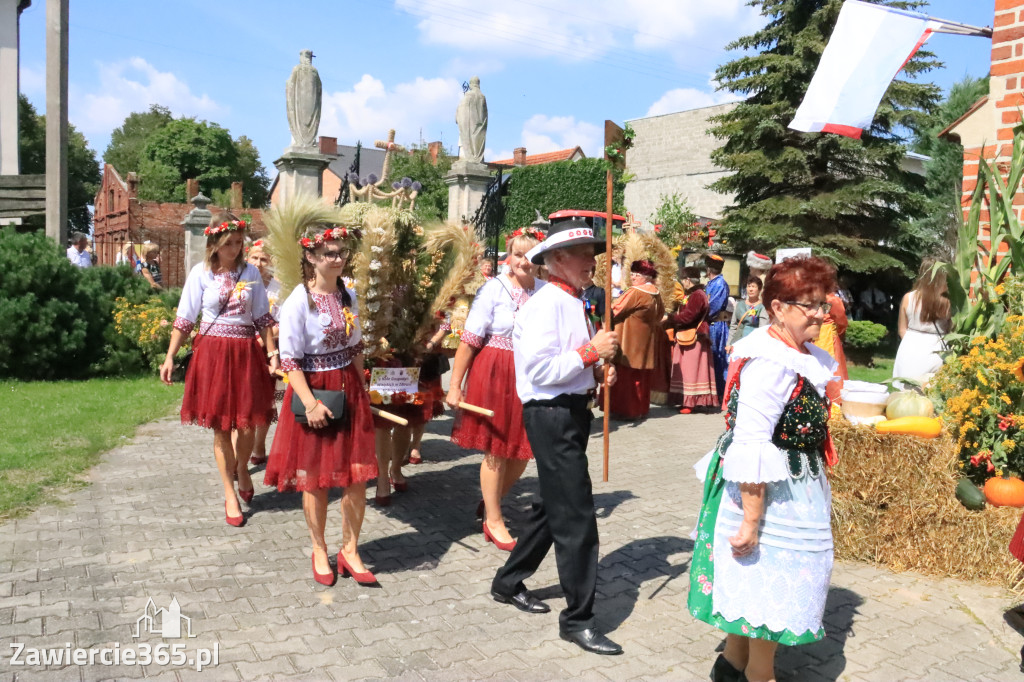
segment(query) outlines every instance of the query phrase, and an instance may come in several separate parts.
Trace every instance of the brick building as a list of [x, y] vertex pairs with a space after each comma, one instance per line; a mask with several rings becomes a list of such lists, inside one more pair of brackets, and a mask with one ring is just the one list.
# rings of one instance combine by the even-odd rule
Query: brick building
[[[939, 133], [940, 136], [963, 145], [962, 206], [966, 217], [976, 185], [980, 157], [1001, 164], [1009, 161], [1012, 154], [1013, 128], [1021, 122], [1021, 112], [1024, 107], [1024, 0], [995, 0], [989, 87], [989, 94], [979, 99], [965, 114]], [[987, 244], [989, 235], [988, 211], [982, 210], [979, 231], [979, 240]], [[1014, 201], [1020, 218], [1020, 207], [1024, 206], [1024, 195], [1018, 194]], [[1009, 246], [1004, 242], [1001, 253]]]
[[[161, 248], [161, 263], [164, 285], [169, 288], [182, 286], [187, 275], [184, 271], [185, 247], [182, 223], [187, 213], [195, 207], [189, 203], [169, 203], [138, 200], [138, 180], [134, 172], [123, 178], [111, 164], [105, 164], [101, 184], [94, 201], [94, 236], [98, 265], [113, 265], [122, 246], [129, 241], [136, 246], [148, 241], [159, 244]], [[243, 213], [252, 215], [252, 235], [261, 235], [265, 233], [262, 210], [242, 208], [242, 184], [236, 181], [232, 186], [232, 211], [237, 214]], [[199, 193], [198, 181], [188, 180], [187, 193], [190, 198]], [[208, 209], [215, 213], [220, 209], [209, 205]]]

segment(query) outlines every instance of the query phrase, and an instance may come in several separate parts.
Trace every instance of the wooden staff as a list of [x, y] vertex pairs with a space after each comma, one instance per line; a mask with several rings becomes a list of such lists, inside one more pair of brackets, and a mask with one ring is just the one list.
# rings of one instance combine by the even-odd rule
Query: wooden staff
[[463, 401], [458, 402], [458, 408], [484, 416], [489, 418], [493, 418], [495, 414], [494, 411], [489, 409], [480, 407]]
[[401, 426], [408, 426], [409, 422], [405, 419], [392, 413], [384, 411], [378, 408], [371, 406], [371, 413], [384, 419], [392, 422]]
[[[605, 224], [606, 236], [606, 270], [604, 325], [607, 332], [612, 332], [612, 262], [613, 240], [613, 176], [611, 164], [612, 160], [606, 152], [605, 157], [609, 164], [606, 174], [606, 220]], [[609, 375], [611, 363], [606, 360], [604, 364], [603, 381], [603, 463], [602, 481], [606, 483], [609, 479], [610, 421], [610, 404]], [[613, 122], [605, 120], [605, 141], [606, 149], [616, 141], [612, 138], [621, 139], [622, 131]]]

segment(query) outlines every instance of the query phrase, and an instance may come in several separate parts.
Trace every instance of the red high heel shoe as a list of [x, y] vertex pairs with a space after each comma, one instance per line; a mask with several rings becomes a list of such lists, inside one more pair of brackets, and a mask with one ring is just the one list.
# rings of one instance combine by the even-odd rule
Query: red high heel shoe
[[244, 490], [238, 489], [238, 495], [247, 505], [251, 502], [254, 496], [255, 491], [254, 489], [248, 490]]
[[225, 517], [227, 524], [236, 527], [240, 527], [244, 525], [246, 520], [244, 514], [236, 517], [229, 516], [227, 512], [227, 504], [225, 501]]
[[692, 410], [692, 409], [688, 407], [684, 407], [679, 410], [679, 414], [691, 414]]
[[311, 555], [313, 573], [315, 582], [329, 587], [335, 584], [337, 577], [334, 571], [332, 570], [325, 574], [318, 573], [315, 562], [315, 556]]
[[502, 542], [496, 539], [491, 533], [487, 524], [486, 520], [482, 524], [484, 534], [486, 539], [494, 544], [500, 550], [511, 552], [516, 545], [515, 539], [510, 542]]
[[396, 492], [407, 492], [409, 488], [407, 481], [398, 482], [392, 481], [392, 486]]
[[344, 557], [340, 549], [337, 556], [339, 573], [344, 577], [351, 576], [359, 585], [375, 585], [379, 584], [373, 573], [369, 571], [361, 572], [357, 572], [352, 569], [350, 565]]
[[261, 466], [266, 463], [268, 459], [266, 455], [261, 456], [253, 455], [250, 460], [250, 464], [255, 467]]

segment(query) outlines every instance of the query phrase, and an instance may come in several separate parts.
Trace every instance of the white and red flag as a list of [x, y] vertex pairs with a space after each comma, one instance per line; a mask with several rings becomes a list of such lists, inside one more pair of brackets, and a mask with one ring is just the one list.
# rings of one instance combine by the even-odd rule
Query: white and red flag
[[856, 0], [846, 0], [805, 96], [789, 127], [803, 132], [829, 132], [859, 139], [863, 129], [869, 127], [879, 103], [891, 81], [934, 31], [942, 31], [947, 23], [923, 15]]

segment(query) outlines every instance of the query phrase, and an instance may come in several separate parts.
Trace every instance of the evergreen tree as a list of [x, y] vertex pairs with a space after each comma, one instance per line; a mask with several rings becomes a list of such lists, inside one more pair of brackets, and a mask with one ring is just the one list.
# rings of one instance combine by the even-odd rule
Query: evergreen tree
[[[938, 98], [937, 86], [895, 79], [878, 107], [872, 126], [857, 140], [831, 134], [808, 134], [787, 128], [815, 72], [842, 5], [841, 0], [751, 0], [751, 5], [759, 7], [768, 24], [754, 34], [736, 40], [727, 47], [744, 53], [716, 70], [716, 79], [723, 88], [747, 98], [730, 111], [714, 118], [713, 134], [726, 142], [711, 157], [721, 167], [733, 172], [710, 186], [718, 192], [734, 195], [734, 204], [725, 210], [721, 234], [736, 251], [752, 248], [766, 253], [780, 247], [811, 246], [815, 252], [850, 270], [866, 273], [905, 267], [919, 256], [893, 245], [908, 221], [925, 213], [924, 179], [901, 168], [906, 150], [904, 136], [922, 130]], [[920, 50], [900, 74], [913, 78], [939, 66], [930, 53]], [[925, 4], [917, 1], [880, 0], [876, 3], [910, 10]]]
[[938, 137], [939, 132], [966, 113], [975, 102], [988, 93], [989, 81], [987, 77], [976, 78], [968, 76], [953, 85], [945, 99], [939, 106], [930, 124], [919, 133], [914, 144], [914, 151], [931, 158], [926, 164], [926, 194], [928, 198], [928, 206], [925, 216], [913, 226], [920, 232], [922, 240], [931, 244], [924, 251], [931, 252], [940, 249], [950, 250], [955, 244], [957, 227], [960, 221], [963, 165], [963, 149], [961, 145]]
[[[89, 207], [93, 202], [100, 183], [100, 168], [94, 151], [90, 149], [84, 136], [69, 123], [68, 130], [68, 215], [69, 231], [91, 232], [92, 219]], [[19, 95], [18, 106], [20, 173], [25, 174], [46, 174], [45, 146], [45, 116], [37, 114], [36, 110], [24, 95]], [[24, 219], [20, 231], [33, 231], [45, 228], [45, 215], [37, 214]]]

